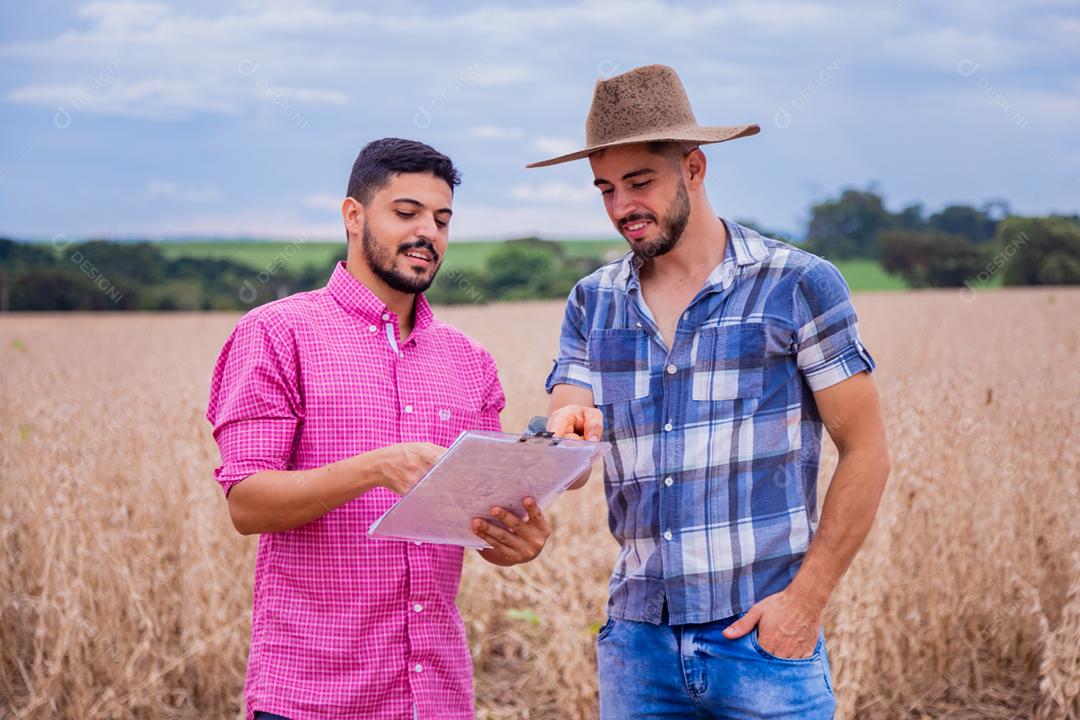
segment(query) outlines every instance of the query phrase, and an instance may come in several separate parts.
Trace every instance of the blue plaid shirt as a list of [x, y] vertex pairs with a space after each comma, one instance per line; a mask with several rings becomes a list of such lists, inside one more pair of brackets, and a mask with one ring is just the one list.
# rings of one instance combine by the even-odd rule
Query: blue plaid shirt
[[876, 365], [858, 337], [856, 316], [844, 278], [830, 262], [726, 220], [729, 237], [725, 257], [679, 319], [672, 348], [668, 349], [641, 294], [637, 263], [632, 252], [581, 280], [570, 294], [561, 333], [559, 355], [545, 385], [569, 384], [589, 388], [604, 417], [604, 438], [614, 446], [604, 468], [610, 528], [621, 548], [610, 584], [609, 616], [659, 624], [666, 601], [670, 624], [714, 622], [746, 610], [759, 600], [786, 587], [796, 574], [817, 526], [817, 478], [823, 426], [812, 394]]

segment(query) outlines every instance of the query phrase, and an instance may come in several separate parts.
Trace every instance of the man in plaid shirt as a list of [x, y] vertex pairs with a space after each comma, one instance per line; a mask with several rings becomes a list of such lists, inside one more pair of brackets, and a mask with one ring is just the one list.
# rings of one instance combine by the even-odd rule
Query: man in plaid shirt
[[[453, 189], [460, 181], [451, 160], [423, 143], [388, 137], [368, 144], [356, 159], [341, 210], [348, 237], [347, 262], [338, 264], [325, 288], [297, 294], [256, 308], [243, 317], [223, 347], [213, 374], [208, 412], [223, 461], [215, 472], [237, 531], [260, 535], [254, 585], [252, 634], [245, 688], [246, 720], [343, 718], [393, 720], [473, 718], [472, 666], [455, 600], [462, 566], [462, 547], [369, 538], [366, 530], [434, 464], [462, 430], [499, 430], [504, 397], [490, 353], [459, 331], [435, 318], [423, 295], [447, 251]], [[493, 547], [480, 553], [493, 564], [508, 565], [531, 560], [543, 547], [550, 530], [535, 501], [526, 497], [527, 519], [493, 508], [498, 524], [475, 518], [473, 530]]]
[[[833, 264], [715, 215], [705, 192], [706, 158], [698, 145], [755, 134], [758, 126], [698, 128], [678, 78], [670, 68], [652, 65], [598, 83], [587, 127], [588, 148], [538, 165], [588, 157], [608, 216], [630, 246], [628, 254], [580, 281], [569, 296], [555, 365], [548, 379], [550, 431], [608, 440], [614, 447], [604, 469], [610, 528], [621, 548], [610, 584], [608, 619], [597, 637], [601, 717], [829, 718], [835, 705], [820, 618], [828, 598], [870, 528], [888, 473], [888, 458], [871, 357], [861, 343], [847, 285]], [[841, 456], [819, 519], [816, 488], [823, 427], [835, 442]]]

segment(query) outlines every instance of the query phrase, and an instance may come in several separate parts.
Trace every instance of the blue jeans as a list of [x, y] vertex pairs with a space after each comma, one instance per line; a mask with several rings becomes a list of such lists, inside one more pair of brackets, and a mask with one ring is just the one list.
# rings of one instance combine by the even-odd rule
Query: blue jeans
[[737, 640], [727, 640], [721, 632], [740, 615], [716, 622], [696, 625], [658, 625], [609, 618], [596, 639], [600, 688], [600, 715], [603, 720], [625, 720], [643, 718], [711, 718], [737, 720], [756, 718], [815, 720], [833, 718], [835, 704], [823, 632], [810, 658], [789, 660], [770, 655], [757, 643], [757, 628]]

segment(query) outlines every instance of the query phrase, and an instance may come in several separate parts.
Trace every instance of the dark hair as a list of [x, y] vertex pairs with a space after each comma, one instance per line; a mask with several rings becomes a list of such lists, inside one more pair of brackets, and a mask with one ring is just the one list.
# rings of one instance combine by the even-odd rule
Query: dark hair
[[400, 173], [430, 173], [443, 180], [450, 186], [451, 192], [460, 182], [460, 175], [450, 159], [424, 143], [400, 138], [383, 138], [369, 143], [362, 148], [354, 163], [347, 188], [347, 194], [366, 206], [376, 192], [386, 185], [392, 175]]
[[653, 154], [666, 158], [670, 164], [677, 165], [687, 155], [694, 150], [701, 146], [699, 143], [691, 141], [650, 141], [648, 144], [648, 151]]

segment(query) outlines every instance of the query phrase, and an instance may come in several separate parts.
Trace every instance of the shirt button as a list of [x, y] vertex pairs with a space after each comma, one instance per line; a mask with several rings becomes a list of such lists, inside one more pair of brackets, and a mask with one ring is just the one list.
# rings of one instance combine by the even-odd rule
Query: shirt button
[[672, 534], [670, 530], [668, 530], [664, 532], [664, 539], [670, 541], [672, 538]]
[[389, 320], [389, 316], [387, 313], [383, 313], [381, 317], [382, 320], [387, 321]]
[[665, 486], [669, 486], [670, 487], [673, 483], [673, 477], [669, 476], [665, 478], [664, 479], [663, 483], [664, 482]]
[[417, 604], [414, 604], [413, 609], [416, 613], [420, 613], [423, 609], [423, 605], [419, 603], [415, 603]]
[[675, 374], [677, 371], [677, 366], [673, 364], [669, 364], [666, 369], [667, 373], [670, 374]]
[[412, 413], [413, 411], [413, 406], [409, 405], [406, 405], [404, 409], [406, 413]]
[[420, 673], [424, 670], [422, 664], [417, 663], [414, 667], [414, 671], [418, 673]]
[[664, 430], [668, 432], [672, 431], [673, 427], [672, 423], [669, 422], [664, 425]]
[[374, 325], [370, 325], [369, 327], [369, 331], [371, 332], [375, 332], [377, 331], [377, 327]]
[[414, 545], [418, 546], [422, 545], [422, 542], [420, 541], [414, 541]]

